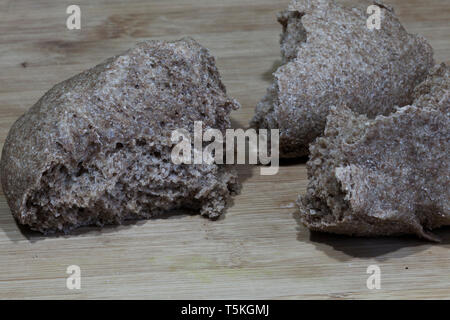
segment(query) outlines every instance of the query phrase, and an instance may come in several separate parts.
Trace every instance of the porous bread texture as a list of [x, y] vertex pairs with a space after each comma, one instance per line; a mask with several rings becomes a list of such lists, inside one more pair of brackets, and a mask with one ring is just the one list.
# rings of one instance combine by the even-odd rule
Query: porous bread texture
[[[331, 0], [294, 0], [286, 11], [279, 13], [278, 20], [283, 27], [280, 43], [283, 65], [278, 68], [274, 74], [274, 80], [261, 102], [257, 105], [255, 114], [250, 125], [255, 128], [280, 129], [280, 156], [285, 158], [304, 156], [308, 154], [308, 144], [323, 133], [330, 105], [347, 105], [355, 112], [373, 118], [378, 115], [387, 115], [393, 111], [395, 105], [404, 106], [412, 103], [412, 92], [415, 86], [424, 80], [433, 64], [433, 53], [431, 47], [422, 36], [408, 34], [391, 8], [377, 1], [359, 5], [341, 4]], [[379, 4], [382, 16], [380, 29], [369, 30], [366, 24], [369, 15], [365, 12], [370, 4]]]
[[374, 119], [369, 119], [364, 115], [358, 115], [345, 107], [332, 107], [328, 118], [324, 136], [317, 139], [310, 147], [310, 159], [307, 164], [309, 181], [306, 195], [300, 196], [298, 202], [301, 222], [311, 230], [360, 236], [372, 236], [412, 234], [434, 241], [440, 240], [430, 233], [431, 229], [450, 224], [450, 103], [448, 98], [450, 81], [448, 66], [441, 65], [421, 84], [415, 90], [416, 99], [413, 105], [400, 108], [389, 116], [378, 116]]
[[439, 65], [436, 65], [431, 71], [429, 76], [420, 84], [416, 87], [413, 94], [414, 102], [413, 104], [418, 106], [436, 108], [448, 114], [450, 111], [450, 68], [444, 62]]
[[178, 209], [194, 211], [213, 219], [222, 214], [232, 195], [238, 188], [237, 176], [233, 166], [197, 164], [172, 164], [171, 151], [174, 144], [171, 140], [171, 132], [176, 129], [186, 129], [192, 134], [195, 121], [203, 121], [204, 130], [211, 128], [223, 131], [230, 127], [229, 111], [240, 107], [236, 101], [228, 97], [213, 58], [206, 49], [191, 38], [173, 42], [149, 41], [139, 43], [136, 47], [101, 64], [54, 86], [25, 114], [16, 121], [10, 131], [3, 149], [0, 167], [2, 186], [13, 215], [19, 222], [44, 233], [59, 231], [67, 232], [77, 227], [89, 225], [120, 224], [126, 220], [156, 217]]

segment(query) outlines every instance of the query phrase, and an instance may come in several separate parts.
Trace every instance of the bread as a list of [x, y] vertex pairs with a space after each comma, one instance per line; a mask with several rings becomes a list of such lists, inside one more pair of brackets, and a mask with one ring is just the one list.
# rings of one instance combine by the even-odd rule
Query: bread
[[[274, 80], [261, 102], [257, 105], [255, 114], [251, 122], [251, 127], [280, 129], [280, 156], [285, 158], [304, 156], [308, 154], [308, 145], [323, 132], [330, 106], [335, 105], [346, 105], [357, 114], [364, 114], [371, 118], [380, 115], [387, 115], [393, 111], [395, 106], [404, 106], [413, 102], [412, 91], [425, 78], [433, 64], [432, 49], [423, 37], [407, 33], [396, 16], [393, 9], [377, 1], [370, 1], [357, 5], [343, 4], [330, 0], [293, 0], [287, 10], [279, 14], [278, 19], [284, 29], [281, 38], [282, 65], [274, 72]], [[370, 4], [377, 4], [382, 12], [380, 29], [369, 30], [366, 23], [370, 15], [365, 12]]]
[[400, 108], [389, 116], [379, 116], [374, 119], [369, 119], [364, 115], [357, 115], [348, 108], [342, 106], [331, 108], [324, 135], [316, 140], [310, 147], [310, 159], [307, 164], [309, 180], [306, 195], [300, 196], [297, 202], [302, 223], [312, 230], [360, 236], [374, 236], [408, 234], [414, 234], [433, 241], [440, 240], [428, 231], [450, 223], [450, 104], [449, 95], [450, 75], [448, 66], [442, 65], [435, 68], [432, 75], [416, 88], [414, 95], [416, 98], [413, 105]]
[[148, 218], [164, 215], [179, 209], [196, 212], [213, 219], [221, 215], [238, 187], [237, 176], [232, 166], [197, 164], [174, 164], [171, 160], [172, 143], [170, 134], [173, 130], [183, 128], [193, 133], [194, 121], [203, 121], [204, 129], [213, 128], [223, 131], [230, 126], [229, 112], [239, 107], [238, 103], [227, 95], [213, 58], [208, 51], [192, 39], [184, 39], [176, 42], [154, 41], [142, 42], [132, 49], [80, 74], [58, 84], [45, 94], [37, 103], [12, 126], [3, 149], [0, 170], [2, 186], [12, 212], [17, 221], [43, 233], [68, 232], [77, 227], [88, 225], [120, 224], [126, 220]]
[[439, 109], [443, 112], [448, 113], [450, 112], [450, 67], [444, 63], [435, 66], [426, 80], [416, 87], [413, 93], [414, 105]]

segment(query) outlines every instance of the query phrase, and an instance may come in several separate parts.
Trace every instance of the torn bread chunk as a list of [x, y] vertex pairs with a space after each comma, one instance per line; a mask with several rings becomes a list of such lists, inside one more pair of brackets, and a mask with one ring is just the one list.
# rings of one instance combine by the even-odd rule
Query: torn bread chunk
[[[432, 48], [423, 37], [407, 33], [396, 16], [393, 9], [377, 1], [366, 1], [358, 4], [338, 3], [332, 0], [293, 0], [286, 11], [280, 13], [278, 20], [282, 26], [281, 44], [282, 64], [274, 74], [274, 79], [265, 96], [257, 106], [251, 124], [253, 128], [280, 129], [280, 157], [302, 157], [308, 154], [308, 146], [315, 138], [323, 133], [330, 105], [347, 105], [355, 112], [373, 118], [378, 115], [387, 115], [393, 111], [395, 106], [403, 106], [413, 103], [412, 90], [426, 77], [434, 63]], [[368, 29], [367, 22], [369, 15], [366, 8], [370, 5], [378, 5], [381, 14], [380, 29]]]
[[448, 97], [450, 80], [448, 67], [441, 65], [421, 84], [416, 89], [417, 97], [413, 105], [400, 108], [389, 116], [378, 116], [374, 119], [369, 119], [364, 115], [358, 115], [345, 107], [332, 107], [326, 125], [324, 136], [317, 139], [310, 147], [310, 159], [307, 164], [309, 181], [306, 195], [300, 196], [297, 202], [302, 223], [312, 230], [360, 236], [374, 236], [408, 234], [414, 234], [430, 240], [438, 240], [429, 230], [450, 224], [450, 103]]
[[171, 157], [172, 146], [171, 133], [177, 129], [185, 129], [192, 135], [195, 121], [202, 121], [205, 129], [212, 128], [224, 131], [230, 127], [230, 111], [239, 107], [238, 103], [227, 95], [214, 61], [208, 50], [190, 38], [174, 42], [146, 41], [120, 55], [111, 58], [99, 65], [56, 85], [12, 126], [3, 149], [0, 167], [2, 186], [12, 212], [17, 221], [43, 233], [59, 231], [66, 232], [81, 226], [90, 225], [120, 224], [126, 220], [148, 218], [164, 215], [177, 210], [192, 211], [214, 219], [223, 213], [233, 194], [238, 188], [237, 175], [232, 166], [210, 164], [173, 164]]

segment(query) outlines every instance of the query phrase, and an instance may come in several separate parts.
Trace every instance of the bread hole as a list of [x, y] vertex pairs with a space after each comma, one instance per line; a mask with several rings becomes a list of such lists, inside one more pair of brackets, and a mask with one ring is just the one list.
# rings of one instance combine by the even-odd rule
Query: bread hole
[[65, 175], [66, 173], [67, 175], [68, 171], [66, 167], [67, 166], [62, 165], [60, 166], [59, 167], [59, 171], [60, 173]]
[[116, 143], [115, 149], [118, 150], [122, 149], [124, 146], [122, 143], [118, 142], [119, 143]]
[[145, 139], [141, 138], [142, 139], [137, 139], [136, 141], [136, 145], [139, 146], [145, 146], [146, 144], [146, 143]]

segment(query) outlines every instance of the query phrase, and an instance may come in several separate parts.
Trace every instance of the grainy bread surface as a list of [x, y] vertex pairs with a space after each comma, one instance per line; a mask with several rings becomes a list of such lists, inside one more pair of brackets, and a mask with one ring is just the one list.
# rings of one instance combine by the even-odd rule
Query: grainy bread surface
[[[278, 19], [283, 28], [281, 39], [282, 64], [274, 74], [274, 80], [266, 95], [257, 106], [255, 115], [251, 122], [251, 127], [280, 129], [280, 156], [285, 157], [295, 157], [308, 155], [308, 144], [323, 132], [330, 106], [345, 104], [355, 112], [373, 118], [377, 115], [386, 115], [393, 111], [395, 106], [404, 106], [412, 103], [412, 92], [415, 86], [424, 80], [433, 64], [432, 49], [423, 37], [407, 33], [396, 16], [393, 9], [377, 1], [371, 2], [357, 6], [338, 3], [332, 0], [294, 0], [286, 11], [280, 13]], [[368, 30], [366, 23], [369, 16], [366, 11], [369, 4], [377, 4], [381, 9], [381, 29]]]
[[414, 105], [398, 108], [396, 112], [388, 116], [378, 116], [374, 119], [369, 119], [364, 115], [358, 115], [345, 107], [333, 107], [329, 114], [324, 136], [317, 139], [310, 147], [311, 157], [307, 164], [310, 181], [305, 195], [299, 197], [298, 203], [301, 220], [311, 230], [362, 236], [394, 235], [411, 233], [432, 240], [439, 240], [428, 231], [450, 223], [450, 104], [448, 99], [450, 80], [448, 66], [441, 65], [421, 84], [416, 88]]
[[237, 177], [233, 167], [221, 165], [176, 165], [171, 162], [171, 131], [180, 128], [193, 132], [194, 121], [203, 121], [204, 129], [215, 128], [223, 131], [230, 126], [229, 112], [239, 107], [237, 102], [227, 96], [213, 58], [207, 50], [190, 38], [174, 42], [150, 41], [140, 43], [134, 48], [95, 67], [54, 86], [25, 114], [16, 121], [10, 131], [3, 149], [0, 167], [2, 186], [13, 214], [18, 221], [42, 232], [62, 231], [67, 232], [76, 227], [95, 224], [99, 225], [120, 223], [127, 219], [149, 218], [179, 209], [186, 209], [198, 212], [207, 217], [216, 218], [223, 212], [232, 195], [238, 188]]
[[443, 64], [437, 65], [431, 70], [429, 77], [415, 88], [413, 95], [415, 105], [422, 107], [427, 107], [436, 108], [448, 114], [450, 111], [450, 68], [446, 64], [442, 63]]

